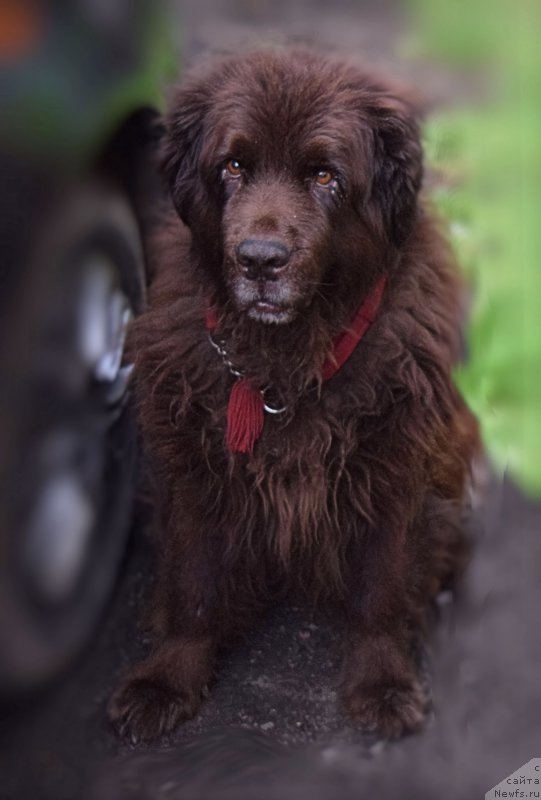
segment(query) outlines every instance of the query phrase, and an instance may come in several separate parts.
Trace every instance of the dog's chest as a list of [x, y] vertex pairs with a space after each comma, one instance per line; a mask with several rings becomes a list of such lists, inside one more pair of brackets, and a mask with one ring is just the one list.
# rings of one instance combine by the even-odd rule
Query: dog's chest
[[308, 567], [315, 556], [315, 543], [323, 538], [339, 550], [344, 532], [353, 513], [351, 486], [359, 483], [362, 462], [359, 458], [356, 426], [358, 419], [353, 400], [341, 386], [325, 385], [320, 392], [299, 394], [284, 414], [264, 413], [263, 428], [251, 453], [231, 453], [227, 446], [227, 413], [234, 381], [219, 359], [210, 362], [207, 372], [202, 370], [198, 376], [212, 377], [206, 385], [192, 386], [192, 413], [189, 418], [192, 453], [199, 452], [197, 470], [208, 470], [208, 480], [203, 481], [214, 488], [206, 503], [209, 508], [214, 508], [222, 526], [226, 525], [233, 540], [258, 542], [263, 549], [272, 548], [285, 562], [294, 556]]
[[301, 524], [321, 522], [329, 513], [329, 505], [349, 468], [353, 455], [354, 446], [353, 437], [348, 441], [344, 433], [344, 419], [337, 418], [324, 401], [315, 402], [311, 397], [300, 401], [290, 416], [265, 412], [263, 428], [251, 454], [231, 455], [238, 478], [253, 485], [260, 500], [273, 508], [273, 515], [284, 516], [283, 523], [293, 524], [295, 520]]
[[[243, 466], [249, 472], [261, 470], [266, 474], [274, 473], [283, 475], [285, 483], [297, 476], [306, 484], [313, 470], [328, 470], [330, 463], [339, 460], [343, 465], [354, 448], [355, 434], [351, 431], [358, 420], [357, 399], [326, 384], [319, 391], [316, 384], [299, 392], [269, 381], [263, 391], [254, 390], [254, 403], [260, 406], [261, 427], [255, 438], [252, 453], [235, 454], [227, 440], [227, 426], [233, 424], [243, 429], [250, 426], [250, 416], [253, 412], [249, 405], [238, 405], [238, 385], [246, 381], [245, 376], [235, 377], [227, 365], [213, 351], [206, 370], [198, 372], [198, 380], [192, 384], [192, 401], [197, 411], [194, 423], [201, 426], [218, 461], [223, 460], [224, 454]], [[201, 380], [201, 374], [206, 374], [205, 385], [196, 386]]]

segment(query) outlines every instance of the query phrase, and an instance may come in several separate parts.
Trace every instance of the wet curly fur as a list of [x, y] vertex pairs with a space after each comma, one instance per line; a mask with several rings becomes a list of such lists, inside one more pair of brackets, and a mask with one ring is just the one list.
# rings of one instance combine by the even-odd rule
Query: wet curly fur
[[[256, 621], [258, 612], [285, 592], [300, 592], [312, 601], [333, 606], [343, 629], [343, 666], [339, 684], [344, 710], [360, 723], [392, 738], [421, 726], [426, 702], [411, 653], [415, 632], [422, 627], [429, 600], [458, 573], [466, 553], [461, 517], [472, 458], [478, 446], [477, 425], [451, 381], [451, 369], [459, 351], [460, 291], [449, 250], [422, 196], [422, 156], [414, 110], [393, 88], [355, 67], [307, 52], [278, 50], [232, 57], [188, 78], [175, 95], [165, 121], [162, 163], [176, 211], [164, 220], [156, 242], [148, 310], [133, 328], [139, 415], [154, 493], [160, 574], [151, 614], [156, 643], [152, 654], [128, 674], [110, 702], [109, 715], [119, 731], [135, 740], [157, 738], [196, 713], [211, 677], [218, 647]], [[209, 342], [204, 322], [206, 305], [212, 300], [218, 309], [218, 330], [232, 362], [260, 388], [270, 386], [288, 409], [282, 416], [268, 417], [252, 455], [228, 453], [224, 441], [227, 401], [235, 379]], [[363, 299], [383, 272], [389, 280], [377, 318], [348, 361], [330, 381], [321, 383], [321, 369], [336, 335], [346, 327]], [[279, 242], [287, 263], [241, 260], [240, 242]]]

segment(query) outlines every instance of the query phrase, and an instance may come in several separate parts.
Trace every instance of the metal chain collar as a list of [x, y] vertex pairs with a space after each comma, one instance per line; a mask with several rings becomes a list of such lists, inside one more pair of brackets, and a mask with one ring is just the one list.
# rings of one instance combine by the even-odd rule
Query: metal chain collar
[[[228, 353], [223, 339], [216, 341], [210, 332], [208, 334], [209, 342], [216, 351], [229, 371], [237, 380], [245, 377], [244, 371], [237, 369], [231, 360]], [[285, 413], [288, 409], [287, 405], [279, 406], [273, 406], [268, 399], [268, 395], [272, 387], [268, 386], [259, 391], [263, 400], [263, 408], [266, 413], [273, 415], [279, 415]]]

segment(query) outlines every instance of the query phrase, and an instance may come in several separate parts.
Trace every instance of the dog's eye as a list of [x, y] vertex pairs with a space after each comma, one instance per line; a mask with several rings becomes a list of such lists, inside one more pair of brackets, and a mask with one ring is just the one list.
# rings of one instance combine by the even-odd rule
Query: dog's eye
[[242, 168], [239, 162], [235, 159], [229, 159], [224, 167], [230, 176], [235, 178], [239, 178], [242, 172]]
[[334, 176], [330, 171], [324, 170], [319, 170], [315, 176], [315, 180], [317, 184], [323, 186], [327, 186], [334, 180]]

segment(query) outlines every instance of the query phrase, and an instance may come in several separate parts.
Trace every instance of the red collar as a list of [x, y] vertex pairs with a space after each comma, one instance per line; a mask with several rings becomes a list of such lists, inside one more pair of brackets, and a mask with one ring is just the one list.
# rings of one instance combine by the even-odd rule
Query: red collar
[[[264, 391], [259, 390], [246, 378], [236, 372], [237, 379], [233, 385], [228, 402], [226, 440], [228, 451], [235, 453], [251, 453], [264, 428], [264, 411], [274, 412], [265, 406]], [[349, 358], [377, 315], [382, 299], [387, 280], [386, 276], [382, 276], [359, 307], [350, 326], [335, 339], [331, 355], [326, 360], [322, 368], [322, 381], [326, 382], [332, 378]], [[207, 329], [211, 335], [216, 329], [218, 322], [214, 308], [209, 307], [206, 318]], [[226, 351], [211, 339], [213, 344], [230, 368]]]

